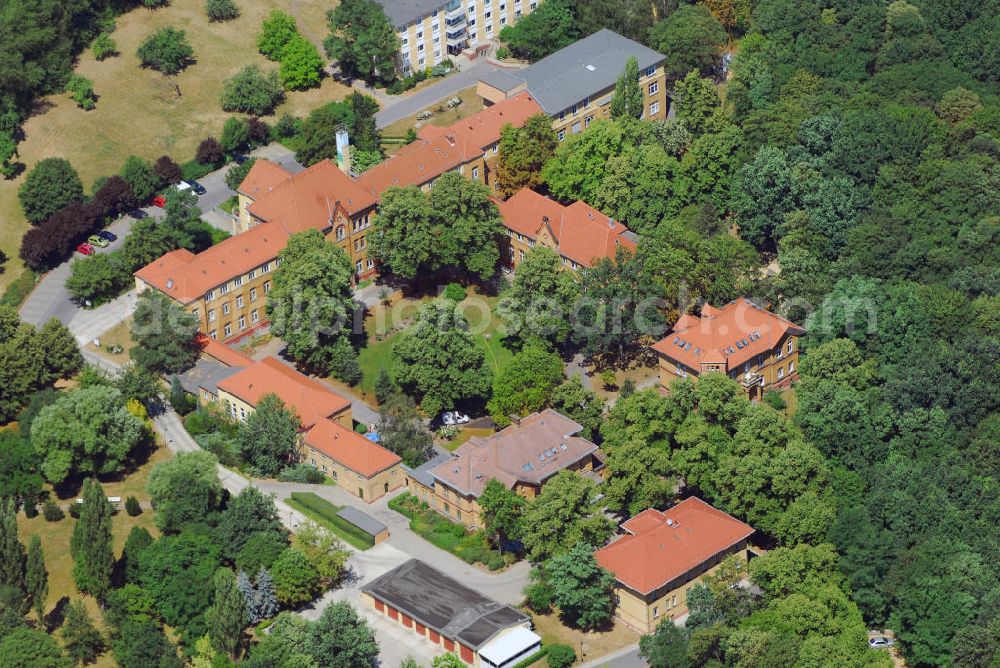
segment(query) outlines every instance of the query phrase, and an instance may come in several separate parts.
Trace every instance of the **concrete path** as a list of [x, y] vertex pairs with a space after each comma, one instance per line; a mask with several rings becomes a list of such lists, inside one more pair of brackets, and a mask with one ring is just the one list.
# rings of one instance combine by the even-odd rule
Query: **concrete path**
[[67, 325], [80, 346], [90, 342], [132, 315], [136, 307], [137, 293], [133, 290], [110, 302], [94, 309], [77, 309]]
[[583, 362], [584, 358], [582, 354], [578, 353], [566, 364], [566, 374], [567, 378], [579, 377], [585, 390], [592, 390], [593, 386], [590, 377], [587, 375], [586, 370], [583, 366]]
[[646, 668], [649, 664], [640, 656], [638, 645], [634, 644], [607, 655], [583, 664], [579, 668]]

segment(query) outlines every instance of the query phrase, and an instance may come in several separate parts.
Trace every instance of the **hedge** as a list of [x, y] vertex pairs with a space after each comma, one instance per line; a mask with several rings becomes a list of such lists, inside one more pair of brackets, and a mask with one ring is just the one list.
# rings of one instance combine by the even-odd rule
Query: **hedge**
[[543, 647], [535, 653], [531, 655], [514, 665], [512, 668], [526, 668], [540, 661], [547, 653], [547, 648]]
[[292, 505], [317, 521], [323, 524], [351, 545], [363, 550], [375, 545], [375, 538], [337, 515], [339, 508], [311, 492], [292, 492], [291, 497]]
[[0, 299], [0, 305], [10, 306], [18, 308], [32, 290], [37, 280], [37, 273], [31, 269], [26, 267], [21, 275], [7, 287]]
[[482, 533], [468, 531], [464, 526], [449, 520], [432, 509], [409, 493], [404, 493], [391, 500], [388, 505], [392, 509], [410, 519], [410, 529], [435, 546], [453, 554], [469, 564], [482, 563], [492, 570], [496, 570], [506, 565], [499, 551], [491, 549]]

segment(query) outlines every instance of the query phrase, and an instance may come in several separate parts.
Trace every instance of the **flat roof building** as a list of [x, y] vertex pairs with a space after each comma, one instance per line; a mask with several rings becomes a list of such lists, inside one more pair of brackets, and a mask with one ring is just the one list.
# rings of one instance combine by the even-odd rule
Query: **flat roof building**
[[540, 648], [541, 638], [531, 631], [530, 618], [522, 612], [487, 597], [422, 561], [411, 559], [362, 587], [362, 596], [375, 610], [450, 652], [454, 652], [468, 665], [507, 668]]

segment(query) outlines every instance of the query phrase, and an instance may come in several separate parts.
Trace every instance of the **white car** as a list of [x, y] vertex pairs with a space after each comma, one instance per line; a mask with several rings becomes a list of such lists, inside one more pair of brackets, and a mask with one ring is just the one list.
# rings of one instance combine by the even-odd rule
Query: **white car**
[[870, 648], [875, 649], [887, 649], [893, 646], [893, 639], [883, 636], [877, 636], [869, 639], [868, 642]]
[[441, 420], [444, 425], [450, 426], [468, 423], [470, 420], [469, 416], [456, 411], [451, 411], [443, 413]]

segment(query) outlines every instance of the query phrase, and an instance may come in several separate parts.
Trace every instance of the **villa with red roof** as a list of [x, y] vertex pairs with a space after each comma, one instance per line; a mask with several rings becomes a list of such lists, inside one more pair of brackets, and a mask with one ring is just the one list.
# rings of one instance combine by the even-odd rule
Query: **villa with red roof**
[[565, 206], [528, 188], [523, 188], [506, 200], [497, 204], [507, 231], [507, 242], [500, 254], [507, 268], [515, 269], [524, 259], [529, 250], [537, 245], [546, 246], [560, 255], [564, 267], [572, 270], [592, 266], [594, 262], [603, 258], [613, 259], [619, 247], [635, 252], [637, 236], [623, 225], [581, 201]]
[[700, 317], [690, 314], [682, 315], [663, 339], [652, 345], [659, 357], [660, 388], [667, 392], [671, 383], [679, 377], [697, 377], [710, 372], [725, 373], [742, 384], [751, 400], [757, 400], [767, 391], [786, 387], [797, 378], [798, 356], [798, 338], [805, 333], [804, 329], [744, 298], [732, 301], [720, 309], [706, 304], [702, 307]]
[[595, 560], [614, 575], [617, 601], [615, 616], [627, 625], [644, 634], [651, 633], [663, 620], [672, 620], [687, 613], [686, 597], [688, 589], [707, 575], [717, 570], [722, 561], [731, 556], [745, 561], [748, 556], [749, 538], [756, 532], [753, 528], [695, 497], [690, 497], [665, 511], [647, 509], [620, 525], [627, 534], [595, 552]]

